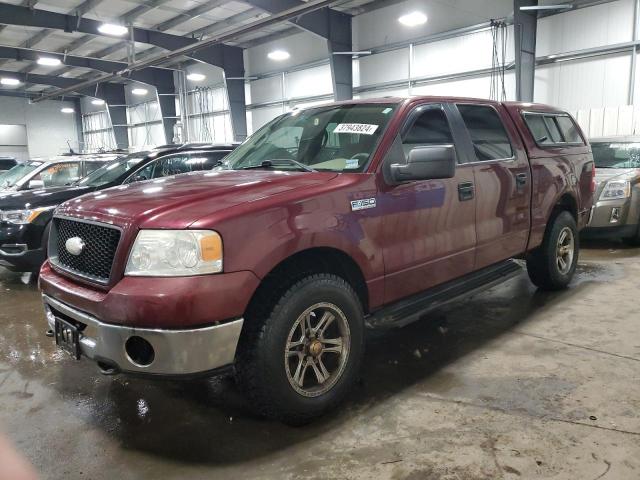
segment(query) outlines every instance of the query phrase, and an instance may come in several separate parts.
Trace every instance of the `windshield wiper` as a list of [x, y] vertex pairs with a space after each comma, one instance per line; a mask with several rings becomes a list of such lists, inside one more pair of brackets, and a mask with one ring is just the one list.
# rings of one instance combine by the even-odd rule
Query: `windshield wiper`
[[294, 165], [303, 171], [310, 172], [316, 172], [316, 170], [304, 164], [293, 159], [284, 158], [280, 159], [273, 159], [265, 160], [258, 165], [254, 165], [240, 168], [240, 170], [244, 170], [264, 168], [271, 168], [278, 165], [278, 163], [283, 166], [283, 162], [285, 163]]

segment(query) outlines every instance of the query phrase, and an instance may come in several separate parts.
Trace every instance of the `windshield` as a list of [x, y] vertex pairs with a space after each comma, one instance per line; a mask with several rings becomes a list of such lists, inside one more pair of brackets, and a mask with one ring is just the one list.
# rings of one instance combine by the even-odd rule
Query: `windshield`
[[77, 185], [93, 187], [100, 187], [116, 180], [137, 166], [142, 161], [146, 158], [146, 155], [141, 155], [137, 154], [119, 158], [114, 161], [104, 165], [76, 183]]
[[591, 143], [595, 164], [597, 168], [640, 168], [640, 143], [613, 143], [608, 142], [604, 143]]
[[287, 114], [275, 119], [260, 129], [238, 148], [226, 157], [222, 169], [240, 169], [262, 167], [283, 170], [305, 170], [362, 172], [367, 165], [388, 123], [396, 109], [397, 104], [351, 104], [320, 107]]
[[19, 164], [3, 174], [0, 178], [0, 188], [7, 188], [12, 186], [27, 175], [35, 170], [43, 164], [43, 162], [29, 162], [24, 164]]

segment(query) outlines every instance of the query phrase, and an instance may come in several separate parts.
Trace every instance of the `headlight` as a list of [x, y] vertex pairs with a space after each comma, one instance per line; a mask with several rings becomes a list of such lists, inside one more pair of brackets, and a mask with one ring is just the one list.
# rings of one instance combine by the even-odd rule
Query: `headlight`
[[138, 235], [131, 250], [124, 275], [133, 276], [158, 276], [162, 277], [202, 275], [222, 272], [223, 265], [222, 256], [222, 240], [219, 234], [213, 231], [189, 230], [141, 230]]
[[5, 211], [0, 211], [0, 221], [20, 225], [28, 224], [32, 222], [42, 213], [46, 211], [52, 210], [56, 208], [55, 206], [41, 208], [21, 210]]
[[621, 199], [629, 197], [631, 192], [631, 186], [629, 181], [612, 180], [606, 183], [604, 188], [600, 195], [600, 200], [615, 199]]

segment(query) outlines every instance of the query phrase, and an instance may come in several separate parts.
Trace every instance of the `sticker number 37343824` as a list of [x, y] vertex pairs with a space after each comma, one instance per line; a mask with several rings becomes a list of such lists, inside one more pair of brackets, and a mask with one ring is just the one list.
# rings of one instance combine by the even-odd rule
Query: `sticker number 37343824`
[[333, 132], [334, 133], [364, 134], [365, 135], [373, 135], [377, 129], [378, 125], [355, 123], [343, 123], [337, 125]]

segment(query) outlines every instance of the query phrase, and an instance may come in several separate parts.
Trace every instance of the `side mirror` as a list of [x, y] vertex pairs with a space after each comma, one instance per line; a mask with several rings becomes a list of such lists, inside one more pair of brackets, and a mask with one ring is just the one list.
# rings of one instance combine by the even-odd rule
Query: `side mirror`
[[44, 187], [45, 186], [43, 181], [41, 180], [30, 180], [28, 184], [28, 189], [32, 190], [39, 189], [43, 189]]
[[392, 164], [390, 167], [390, 172], [394, 181], [398, 183], [419, 180], [440, 179], [451, 178], [455, 176], [455, 171], [457, 158], [454, 145], [439, 145], [437, 146], [425, 146], [413, 148], [409, 153], [406, 164]]

